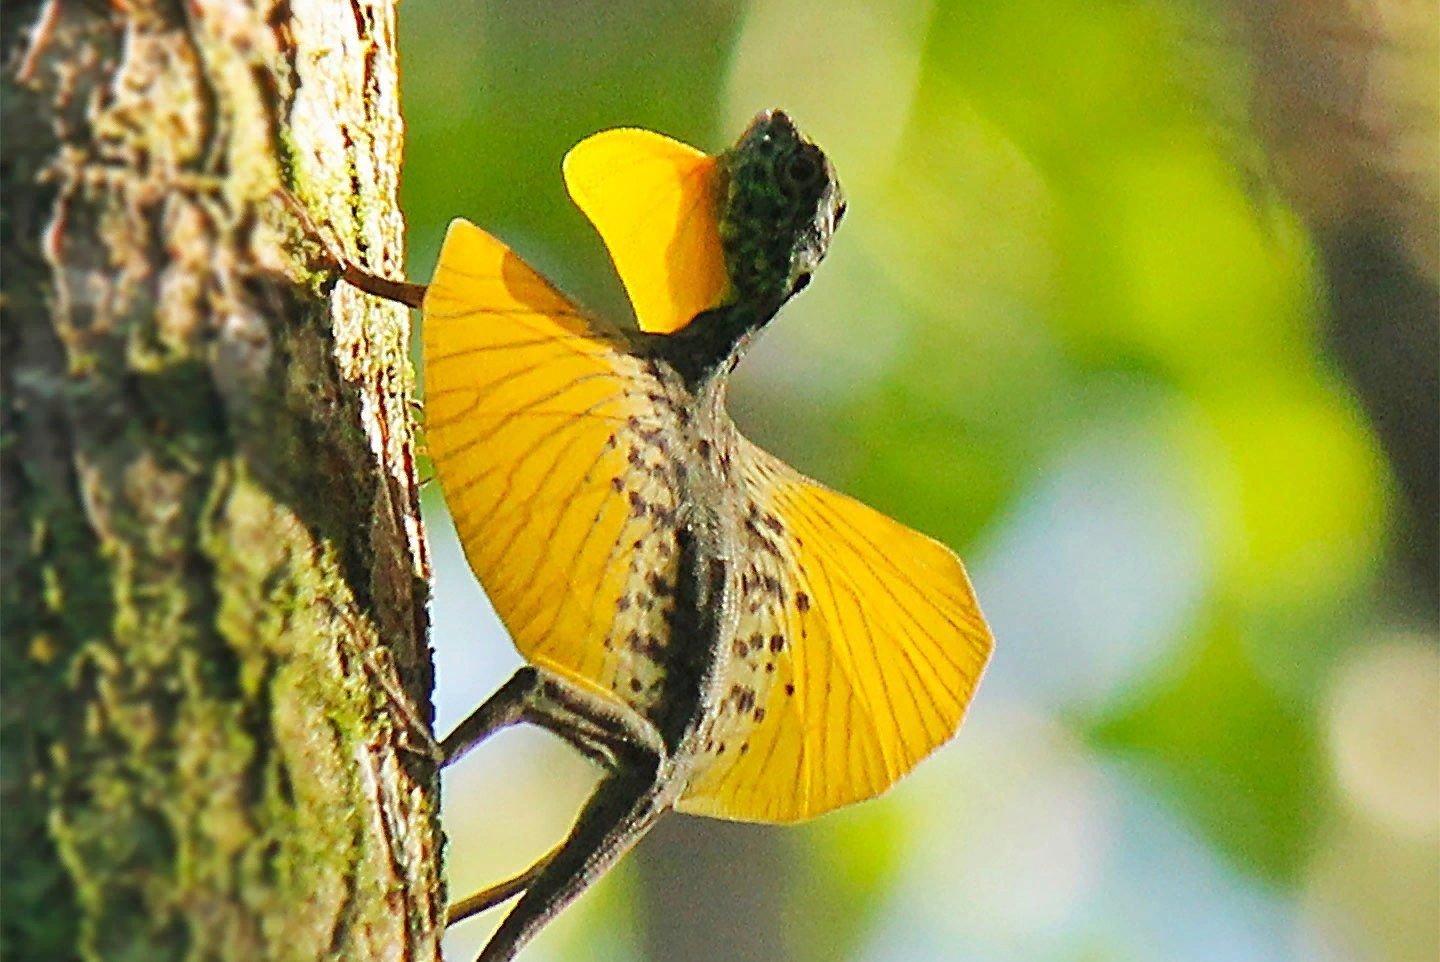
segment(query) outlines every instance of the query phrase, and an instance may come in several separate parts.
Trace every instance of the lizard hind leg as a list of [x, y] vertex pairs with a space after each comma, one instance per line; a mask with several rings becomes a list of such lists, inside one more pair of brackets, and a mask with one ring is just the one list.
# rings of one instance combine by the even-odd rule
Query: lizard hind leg
[[677, 788], [672, 784], [674, 768], [669, 750], [652, 722], [622, 702], [538, 666], [525, 666], [450, 733], [441, 745], [446, 765], [454, 762], [487, 737], [522, 720], [548, 729], [608, 770], [582, 809], [566, 840], [524, 873], [456, 903], [447, 914], [453, 923], [524, 893], [480, 955], [481, 962], [507, 962], [552, 919], [626, 853], [673, 803]]
[[557, 849], [530, 870], [535, 876], [526, 880], [524, 893], [478, 956], [475, 962], [509, 962], [545, 925], [569, 905], [633, 847], [674, 802], [670, 791], [656, 768], [624, 770], [605, 777], [584, 807], [568, 837]]
[[522, 873], [473, 894], [449, 906], [446, 919], [447, 927], [474, 916], [508, 900], [525, 891], [534, 881], [560, 850], [558, 846]]

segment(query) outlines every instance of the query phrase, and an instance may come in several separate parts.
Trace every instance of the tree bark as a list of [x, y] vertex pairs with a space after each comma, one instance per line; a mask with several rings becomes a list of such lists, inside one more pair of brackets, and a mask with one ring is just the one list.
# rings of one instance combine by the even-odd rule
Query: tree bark
[[0, 265], [0, 481], [3, 485], [0, 738], [5, 876], [0, 934], [3, 959], [438, 959], [443, 914], [437, 781], [427, 746], [432, 678], [426, 633], [427, 564], [420, 530], [409, 404], [408, 314], [306, 275], [295, 221], [273, 195], [288, 185], [352, 255], [376, 271], [399, 274], [401, 222], [395, 205], [400, 143], [392, 6], [385, 0], [110, 0], [7, 3], [3, 24], [3, 261]]

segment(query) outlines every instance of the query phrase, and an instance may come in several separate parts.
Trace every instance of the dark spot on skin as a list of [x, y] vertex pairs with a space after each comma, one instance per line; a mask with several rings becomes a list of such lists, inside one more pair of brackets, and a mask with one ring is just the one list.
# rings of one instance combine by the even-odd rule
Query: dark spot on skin
[[632, 544], [632, 549], [638, 551], [643, 547], [643, 539], [636, 539]]
[[736, 640], [733, 646], [736, 657], [744, 658], [748, 653], [749, 647], [746, 641], [742, 640]]
[[632, 650], [637, 652], [641, 651], [639, 631], [631, 630], [626, 637], [626, 645]]
[[765, 709], [762, 707], [755, 707], [753, 714], [754, 721], [758, 723], [763, 721], [766, 715]]
[[635, 467], [641, 467], [644, 463], [643, 457], [639, 448], [631, 448], [627, 456], [628, 462]]
[[646, 514], [648, 507], [646, 502], [637, 492], [631, 491], [629, 494], [629, 503], [634, 514], [638, 517], [642, 517]]
[[[759, 526], [753, 518], [747, 518], [743, 525], [754, 548], [774, 557], [780, 557], [781, 553], [777, 545], [761, 531]], [[772, 578], [767, 579], [772, 582], [779, 583]]]
[[744, 755], [748, 752], [749, 748], [748, 742], [742, 744], [739, 750], [740, 754]]
[[637, 693], [641, 692], [643, 688], [642, 682], [637, 678], [632, 678], [629, 683], [632, 692]]
[[810, 604], [810, 600], [808, 596], [805, 592], [801, 591], [796, 593], [795, 599], [795, 603], [797, 610], [803, 613], [809, 610]]
[[783, 602], [783, 585], [777, 577], [767, 575], [764, 579], [763, 584], [764, 589], [767, 594], [777, 597]]
[[778, 653], [782, 651], [784, 647], [784, 637], [780, 634], [771, 635], [769, 642], [769, 650], [773, 653]]
[[611, 479], [611, 486], [616, 493], [621, 492], [624, 488], [624, 480], [620, 477], [616, 476]]
[[632, 603], [632, 598], [628, 595], [623, 595], [617, 600], [617, 611], [624, 611], [629, 609]]
[[673, 591], [673, 587], [655, 572], [650, 572], [646, 577], [646, 582], [655, 595], [662, 597], [669, 596]]
[[737, 713], [742, 714], [747, 713], [754, 707], [755, 699], [755, 694], [754, 690], [737, 685], [732, 687], [731, 697], [734, 701]]
[[701, 458], [708, 458], [711, 453], [711, 445], [709, 441], [702, 438], [697, 445], [697, 450]]
[[784, 688], [785, 694], [789, 696], [793, 696], [795, 692], [795, 684], [786, 684]]
[[760, 633], [755, 633], [749, 640], [749, 647], [758, 651], [764, 646], [764, 638]]
[[774, 514], [767, 513], [760, 518], [762, 523], [778, 534], [783, 534], [785, 530], [783, 524]]
[[765, 666], [765, 671], [768, 673], [773, 673], [776, 668], [776, 664], [773, 662], [767, 662]]
[[717, 745], [716, 751], [716, 755], [723, 755], [726, 749], [726, 744], [722, 742]]

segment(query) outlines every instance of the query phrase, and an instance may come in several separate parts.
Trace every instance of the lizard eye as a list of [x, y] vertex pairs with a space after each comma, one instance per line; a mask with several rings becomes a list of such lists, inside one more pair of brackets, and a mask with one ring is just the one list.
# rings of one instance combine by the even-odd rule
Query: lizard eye
[[780, 178], [784, 186], [793, 191], [812, 185], [821, 176], [821, 166], [809, 152], [798, 152], [781, 163], [779, 170]]

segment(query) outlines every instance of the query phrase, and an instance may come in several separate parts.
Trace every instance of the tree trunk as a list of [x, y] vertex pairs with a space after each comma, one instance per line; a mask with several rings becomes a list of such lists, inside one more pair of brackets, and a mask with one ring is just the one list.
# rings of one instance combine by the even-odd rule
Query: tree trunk
[[3, 677], [3, 897], [0, 951], [5, 959], [438, 959], [442, 912], [435, 768], [427, 752], [432, 667], [425, 641], [427, 566], [420, 530], [409, 414], [408, 315], [340, 288], [325, 295], [297, 262], [299, 231], [272, 191], [287, 184], [351, 254], [377, 271], [399, 274], [401, 222], [395, 205], [400, 142], [392, 7], [384, 0], [128, 0], [7, 3], [3, 25], [3, 299], [0, 303], [0, 479], [3, 483]]

